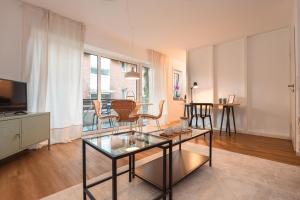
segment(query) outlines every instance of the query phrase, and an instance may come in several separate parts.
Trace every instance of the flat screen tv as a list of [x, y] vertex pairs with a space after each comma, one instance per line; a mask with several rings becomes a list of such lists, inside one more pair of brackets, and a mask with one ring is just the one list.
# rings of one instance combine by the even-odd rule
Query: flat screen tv
[[0, 79], [0, 112], [13, 112], [18, 113], [27, 111], [27, 84], [23, 82], [13, 81], [12, 80]]

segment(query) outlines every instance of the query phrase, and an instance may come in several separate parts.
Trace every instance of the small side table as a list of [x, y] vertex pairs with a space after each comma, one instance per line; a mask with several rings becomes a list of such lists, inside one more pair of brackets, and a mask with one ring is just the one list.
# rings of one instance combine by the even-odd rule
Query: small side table
[[232, 118], [234, 127], [234, 132], [236, 135], [236, 126], [235, 122], [234, 107], [241, 105], [239, 104], [233, 103], [235, 104], [213, 104], [216, 106], [222, 106], [222, 115], [220, 129], [220, 134], [222, 133], [222, 129], [224, 118], [224, 114], [226, 114], [226, 132], [230, 134], [228, 135], [231, 135], [230, 118], [230, 113], [232, 114]]
[[[89, 189], [95, 186], [111, 179], [112, 181], [112, 200], [117, 200], [117, 177], [128, 172], [129, 174], [129, 181], [130, 183], [135, 176], [135, 154], [144, 151], [157, 147], [163, 148], [162, 167], [163, 171], [162, 177], [162, 186], [163, 184], [162, 192], [154, 199], [161, 199], [166, 200], [168, 195], [169, 200], [172, 200], [172, 181], [172, 140], [165, 139], [160, 137], [144, 133], [132, 131], [109, 135], [99, 136], [88, 138], [82, 140], [82, 154], [83, 166], [82, 170], [83, 174], [83, 200], [87, 200], [87, 197], [94, 200], [95, 198]], [[87, 184], [87, 178], [86, 147], [88, 146], [102, 154], [107, 157], [111, 159], [112, 165], [112, 175], [101, 180], [91, 183]], [[117, 172], [117, 160], [128, 156], [129, 160], [129, 169], [121, 172]], [[169, 150], [169, 155], [167, 155], [167, 150]]]
[[[186, 178], [191, 175], [198, 169], [205, 164], [208, 163], [210, 168], [212, 165], [212, 130], [198, 129], [191, 129], [191, 131], [186, 132], [182, 134], [178, 134], [170, 137], [162, 136], [161, 134], [166, 132], [164, 130], [151, 132], [149, 134], [163, 138], [167, 138], [173, 140], [171, 145], [176, 146], [180, 146], [173, 153], [173, 168], [171, 174], [168, 170], [166, 175], [171, 175], [173, 176], [171, 184], [174, 186]], [[136, 170], [136, 176], [144, 180], [157, 188], [161, 190], [163, 187], [161, 179], [163, 178], [161, 174], [165, 173], [161, 166], [162, 161], [162, 157], [159, 157], [138, 167]], [[184, 143], [203, 136], [206, 134], [209, 134], [209, 139], [208, 146], [209, 144], [208, 154], [198, 153], [192, 152], [186, 149], [181, 149], [181, 145]], [[163, 149], [163, 153], [170, 147], [167, 145], [165, 145], [158, 147]], [[172, 195], [172, 191], [171, 191], [169, 195]], [[172, 187], [169, 188], [172, 189]]]

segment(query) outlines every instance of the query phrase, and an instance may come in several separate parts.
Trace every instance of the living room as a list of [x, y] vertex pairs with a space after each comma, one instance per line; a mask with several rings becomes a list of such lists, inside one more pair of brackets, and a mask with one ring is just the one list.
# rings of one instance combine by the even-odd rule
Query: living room
[[300, 172], [299, 91], [298, 80], [300, 52], [299, 48], [300, 0], [226, 0], [222, 1], [212, 0], [141, 1], [135, 0], [62, 0], [0, 0], [1, 45], [0, 52], [0, 199], [173, 199], [299, 199]]

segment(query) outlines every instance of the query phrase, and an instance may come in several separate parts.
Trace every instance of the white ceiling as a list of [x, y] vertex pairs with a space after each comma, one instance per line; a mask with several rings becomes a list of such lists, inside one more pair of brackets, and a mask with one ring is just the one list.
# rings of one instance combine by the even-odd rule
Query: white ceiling
[[[181, 50], [228, 40], [289, 25], [292, 17], [293, 5], [293, 0], [128, 0], [130, 21], [133, 29], [134, 37], [134, 43], [146, 48], [150, 48], [167, 52], [172, 52], [172, 50]], [[131, 41], [131, 36], [127, 18], [126, 0], [23, 0], [25, 1], [51, 10], [67, 17], [83, 22], [89, 27], [97, 32], [106, 34], [120, 41], [127, 42]]]

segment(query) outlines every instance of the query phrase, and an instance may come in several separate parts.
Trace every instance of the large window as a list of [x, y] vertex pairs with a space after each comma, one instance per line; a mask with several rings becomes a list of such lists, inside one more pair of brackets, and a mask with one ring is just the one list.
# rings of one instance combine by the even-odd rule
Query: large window
[[[149, 67], [142, 67], [141, 74], [142, 72], [142, 80], [141, 82], [142, 86], [141, 97], [141, 101], [146, 103], [150, 103], [150, 85], [151, 75], [151, 71]], [[142, 110], [143, 113], [148, 113], [148, 105], [143, 105]]]
[[101, 57], [101, 99], [103, 100], [120, 99], [125, 99], [129, 98], [137, 100], [137, 82], [138, 81], [125, 79], [125, 73], [133, 68], [137, 71], [137, 67], [136, 65], [112, 59]]
[[[133, 67], [135, 71], [138, 67], [135, 65], [120, 61], [103, 57], [101, 57], [101, 93], [102, 113], [107, 114], [111, 114], [112, 111], [111, 106], [111, 101], [114, 99], [130, 99], [137, 100], [137, 81], [125, 79], [125, 73]], [[107, 121], [103, 123], [103, 128], [108, 128], [112, 125]]]
[[[85, 53], [83, 63], [83, 131], [91, 131], [97, 129], [97, 117], [95, 116], [95, 112], [92, 101], [97, 100], [101, 101], [101, 113], [104, 115], [108, 115], [112, 113], [111, 104], [112, 99], [131, 99], [149, 103], [150, 93], [150, 88], [151, 70], [147, 67], [138, 67], [137, 65], [117, 60]], [[141, 80], [135, 80], [125, 79], [125, 73], [132, 70], [141, 72]], [[104, 121], [101, 128], [107, 128], [111, 127], [111, 123], [108, 121]], [[148, 112], [148, 105], [143, 105], [141, 112], [146, 113]]]
[[86, 53], [84, 53], [83, 60], [83, 72], [82, 70], [83, 76], [83, 131], [87, 131], [94, 130], [95, 128], [95, 123], [94, 114], [95, 112], [93, 108], [92, 100], [94, 100], [98, 99], [98, 56]]
[[149, 102], [150, 94], [150, 68], [146, 67], [142, 67], [142, 100], [143, 102], [147, 102], [147, 103]]
[[95, 55], [85, 53], [83, 59], [83, 99], [97, 99], [98, 93], [98, 57]]

